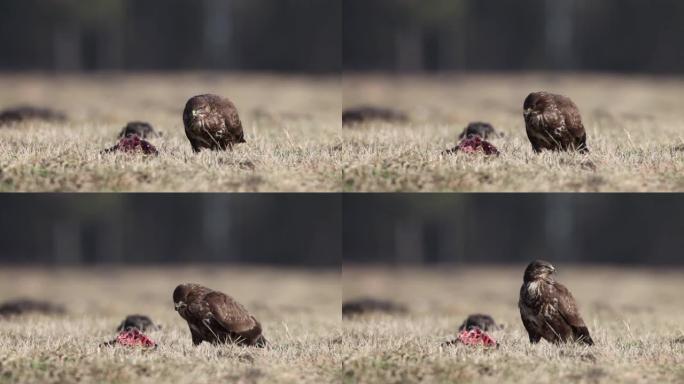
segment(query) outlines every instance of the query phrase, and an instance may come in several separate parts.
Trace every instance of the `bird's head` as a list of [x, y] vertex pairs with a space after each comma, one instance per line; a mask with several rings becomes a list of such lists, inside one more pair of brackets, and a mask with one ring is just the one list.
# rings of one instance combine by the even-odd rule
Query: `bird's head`
[[187, 121], [196, 122], [201, 121], [207, 116], [211, 113], [211, 102], [212, 100], [211, 95], [201, 95], [193, 97], [187, 101], [184, 112], [184, 120]]
[[542, 279], [545, 280], [553, 280], [553, 275], [555, 272], [555, 267], [548, 262], [541, 260], [535, 260], [529, 264], [525, 270], [524, 277], [524, 282], [530, 282]]
[[524, 101], [523, 110], [524, 117], [527, 119], [529, 117], [535, 116], [539, 113], [536, 111], [537, 103], [541, 102], [546, 96], [546, 93], [542, 92], [533, 92], [528, 95]]
[[173, 293], [173, 298], [175, 310], [179, 312], [183, 310], [187, 307], [187, 297], [188, 295], [195, 285], [196, 284], [181, 284], [176, 287]]

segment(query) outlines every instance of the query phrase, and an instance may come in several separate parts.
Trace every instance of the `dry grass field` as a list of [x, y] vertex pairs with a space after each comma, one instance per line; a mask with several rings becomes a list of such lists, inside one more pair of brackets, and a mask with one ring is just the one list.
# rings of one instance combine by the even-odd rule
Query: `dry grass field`
[[[69, 269], [47, 270], [4, 268], [0, 271], [0, 300], [21, 297], [48, 299], [66, 306], [70, 314], [61, 317], [33, 316], [0, 320], [0, 383], [69, 383], [82, 382], [105, 383], [316, 383], [339, 382], [340, 362], [340, 272], [288, 270], [236, 267], [230, 268], [202, 267], [166, 269], [149, 267], [136, 269]], [[187, 325], [174, 310], [171, 295], [177, 282], [197, 281], [232, 295], [244, 304], [263, 325], [265, 336], [273, 345], [265, 349], [231, 346], [214, 346], [204, 343], [198, 347], [193, 347]], [[162, 330], [147, 333], [160, 345], [154, 350], [131, 349], [124, 347], [98, 347], [100, 343], [114, 339], [115, 329], [127, 314], [144, 313], [162, 325]]]
[[[342, 83], [344, 108], [367, 104], [392, 107], [407, 112], [412, 119], [408, 124], [371, 123], [344, 130], [345, 147], [342, 156], [345, 191], [598, 191], [684, 191], [684, 79], [629, 76], [593, 75], [495, 74], [388, 77], [380, 75], [345, 75]], [[589, 155], [548, 153], [534, 155], [526, 135], [522, 113], [523, 100], [531, 92], [539, 89], [569, 95], [579, 106], [588, 135]], [[505, 137], [491, 140], [503, 153], [494, 159], [464, 154], [443, 156], [441, 152], [456, 145], [458, 133], [471, 121], [491, 122]]]
[[[25, 104], [50, 107], [66, 112], [71, 119], [67, 124], [26, 123], [11, 127], [0, 127], [0, 191], [260, 191], [337, 191], [341, 190], [339, 151], [341, 142], [340, 123], [340, 82], [338, 78], [325, 78], [246, 74], [166, 74], [143, 73], [135, 75], [104, 74], [79, 76], [15, 75], [0, 75], [0, 109]], [[240, 112], [247, 143], [237, 146], [234, 152], [193, 154], [183, 129], [182, 112], [188, 97], [204, 93], [215, 93], [231, 98]], [[160, 157], [150, 158], [127, 154], [99, 154], [102, 150], [115, 144], [118, 133], [127, 122], [137, 120], [150, 122], [164, 136], [150, 140], [160, 150]]]
[[[484, 267], [425, 269], [405, 269], [345, 267], [343, 271], [343, 297], [347, 299], [368, 296], [390, 299], [409, 306], [409, 315], [370, 315], [344, 320], [343, 367], [344, 382], [351, 383], [665, 383], [684, 383], [684, 270], [655, 270], [596, 267], [573, 268], [557, 264], [558, 279], [571, 289], [596, 344], [593, 348], [581, 345], [554, 345], [543, 341], [536, 345], [531, 345], [520, 320], [517, 303], [524, 267]], [[491, 333], [500, 343], [499, 349], [485, 349], [481, 347], [452, 346], [442, 347], [441, 343], [457, 333], [457, 328], [469, 313], [490, 313], [497, 322], [506, 324], [505, 329]]]

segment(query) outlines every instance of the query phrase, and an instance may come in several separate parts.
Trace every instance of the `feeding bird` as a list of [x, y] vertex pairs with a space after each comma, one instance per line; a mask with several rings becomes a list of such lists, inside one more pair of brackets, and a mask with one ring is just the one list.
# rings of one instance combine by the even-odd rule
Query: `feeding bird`
[[220, 150], [232, 149], [235, 144], [245, 143], [242, 125], [236, 108], [230, 100], [216, 95], [207, 94], [193, 97], [186, 103], [183, 115], [185, 131], [194, 152], [199, 152], [203, 149]]
[[579, 110], [573, 101], [566, 96], [544, 92], [535, 92], [528, 95], [524, 102], [523, 111], [527, 135], [532, 145], [534, 152], [538, 153], [544, 150], [565, 151], [574, 150], [584, 153], [589, 152], [586, 141], [586, 135]]
[[261, 324], [240, 304], [228, 295], [197, 284], [181, 284], [174, 289], [173, 296], [175, 309], [183, 319], [187, 321], [191, 333], [193, 344], [198, 345], [204, 341], [214, 344], [231, 343], [244, 346], [263, 347], [268, 343], [262, 334]]

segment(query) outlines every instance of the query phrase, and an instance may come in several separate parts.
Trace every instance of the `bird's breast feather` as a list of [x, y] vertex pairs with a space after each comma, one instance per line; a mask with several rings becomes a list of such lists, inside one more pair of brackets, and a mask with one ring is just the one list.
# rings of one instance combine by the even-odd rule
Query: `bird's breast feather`
[[528, 282], [526, 290], [529, 296], [533, 298], [536, 298], [540, 293], [540, 284], [538, 281], [534, 281], [529, 283]]

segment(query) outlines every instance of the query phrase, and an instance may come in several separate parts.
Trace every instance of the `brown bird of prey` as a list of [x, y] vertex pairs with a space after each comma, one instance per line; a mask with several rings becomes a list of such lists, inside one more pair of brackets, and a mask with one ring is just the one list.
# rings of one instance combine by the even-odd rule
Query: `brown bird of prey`
[[526, 126], [527, 135], [532, 145], [534, 152], [539, 153], [542, 149], [560, 151], [576, 150], [583, 153], [588, 152], [585, 129], [582, 123], [580, 113], [576, 105], [566, 96], [543, 92], [536, 92], [528, 95], [524, 102], [524, 118]]
[[183, 284], [176, 287], [173, 293], [173, 298], [176, 310], [188, 323], [194, 345], [198, 345], [204, 341], [214, 344], [227, 343], [232, 343], [243, 346], [250, 346], [263, 347], [268, 343], [262, 334], [261, 324], [240, 304], [231, 297], [221, 292], [215, 291], [197, 284]]
[[528, 265], [524, 274], [524, 282], [520, 290], [519, 307], [523, 324], [528, 333], [530, 342], [535, 344], [542, 338], [554, 343], [573, 341], [579, 341], [593, 346], [593, 341], [585, 324], [579, 313], [576, 302], [569, 290], [554, 279], [555, 268], [546, 261], [536, 260]]
[[231, 101], [216, 95], [207, 94], [193, 97], [187, 103], [183, 115], [183, 120], [186, 134], [192, 146], [194, 152], [198, 152], [205, 148], [213, 150], [221, 150], [232, 149], [233, 145], [245, 142], [242, 125], [236, 108]]

